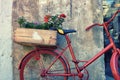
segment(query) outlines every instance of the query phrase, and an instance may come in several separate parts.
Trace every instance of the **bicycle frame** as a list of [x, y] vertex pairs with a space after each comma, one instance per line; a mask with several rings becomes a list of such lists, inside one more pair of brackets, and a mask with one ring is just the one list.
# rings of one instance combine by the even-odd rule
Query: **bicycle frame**
[[[28, 54], [23, 58], [19, 66], [19, 70], [20, 69], [23, 67], [22, 71], [23, 71], [26, 64], [24, 63], [27, 63], [27, 60], [30, 60], [26, 58], [29, 57], [30, 54], [30, 57], [36, 54], [39, 53], [40, 50], [52, 51], [58, 53], [58, 54], [53, 61], [54, 62], [51, 62], [48, 68], [44, 70], [41, 74], [42, 77], [47, 76], [79, 76], [77, 77], [82, 78], [83, 76], [83, 75], [82, 71], [85, 70], [86, 70], [86, 68], [100, 57], [104, 54], [111, 49], [112, 49], [112, 53], [113, 53], [110, 63], [110, 66], [114, 68], [111, 68], [112, 70], [113, 75], [115, 79], [116, 80], [120, 80], [120, 74], [117, 73], [116, 64], [115, 65], [116, 61], [115, 63], [116, 59], [115, 60], [116, 56], [119, 58], [119, 56], [116, 55], [119, 55], [120, 55], [120, 49], [119, 49], [116, 47], [114, 42], [108, 30], [109, 23], [111, 22], [120, 11], [119, 9], [112, 17], [111, 19], [106, 22], [105, 22], [102, 24], [96, 23], [86, 28], [86, 31], [93, 27], [97, 25], [99, 26], [103, 26], [105, 30], [105, 31], [110, 43], [109, 44], [108, 46], [107, 46], [103, 49], [90, 59], [86, 61], [77, 60], [74, 52], [72, 46], [71, 41], [69, 37], [70, 36], [66, 34], [64, 35], [66, 40], [67, 44], [64, 48], [61, 48], [58, 46], [57, 49], [56, 49], [46, 48], [37, 48], [34, 50], [30, 52], [35, 52], [35, 54], [34, 53]], [[52, 66], [60, 57], [63, 58], [64, 62], [65, 61], [66, 66], [68, 69], [69, 70], [65, 72], [67, 73], [47, 73]], [[72, 58], [72, 62], [74, 63], [76, 71], [77, 71], [76, 73], [72, 73], [71, 70], [71, 68], [69, 62], [65, 56], [64, 53], [68, 48], [70, 52], [69, 52]], [[81, 66], [77, 65], [81, 62], [86, 62]], [[23, 77], [22, 73], [20, 76], [23, 78]], [[60, 49], [60, 50], [61, 51], [57, 50], [58, 49]], [[88, 77], [87, 78], [88, 80]]]
[[[82, 64], [84, 65], [79, 67], [78, 63], [82, 61], [78, 60], [77, 60], [74, 54], [73, 48], [72, 47], [71, 42], [68, 35], [65, 35], [66, 41], [67, 41], [67, 45], [64, 49], [63, 48], [61, 52], [57, 51], [55, 51], [59, 54], [57, 58], [51, 63], [49, 67], [46, 71], [46, 73], [57, 60], [60, 56], [64, 55], [64, 53], [69, 47], [70, 54], [72, 58], [73, 63], [74, 61], [75, 67], [78, 73], [73, 74], [75, 73], [71, 73], [71, 71], [68, 72], [70, 73], [65, 74], [67, 73], [61, 74], [58, 73], [54, 74], [47, 74], [45, 75], [54, 76], [80, 76], [78, 77], [82, 78], [82, 73], [80, 72], [92, 63], [97, 59], [103, 55], [104, 53], [105, 55], [105, 51], [106, 52], [114, 47], [115, 45], [111, 37], [110, 36], [111, 41], [110, 39], [111, 42], [107, 47], [103, 49], [93, 57], [89, 60], [87, 61], [85, 62], [87, 63]], [[69, 68], [70, 68], [70, 66], [68, 62], [66, 62]]]
[[[67, 46], [64, 48], [63, 48], [61, 52], [57, 51], [55, 51], [59, 54], [57, 58], [51, 63], [49, 67], [46, 71], [47, 72], [50, 68], [57, 60], [60, 56], [64, 55], [64, 53], [69, 47], [70, 54], [72, 58], [72, 62], [73, 61], [75, 65], [75, 69], [77, 70], [77, 73], [74, 74], [73, 72], [72, 74], [70, 70], [69, 73], [65, 74], [67, 73], [59, 74], [60, 73], [56, 74], [58, 73], [52, 74], [48, 74], [46, 75], [53, 76], [79, 76], [81, 79], [83, 77], [82, 73], [80, 72], [88, 66], [95, 61], [109, 50], [110, 50], [111, 48], [113, 53], [117, 53], [117, 49], [113, 40], [107, 28], [110, 22], [111, 22], [118, 12], [116, 12], [115, 16], [112, 17], [109, 21], [102, 24], [103, 25], [97, 24], [91, 25], [93, 26], [97, 25], [102, 26], [104, 27], [106, 34], [110, 42], [110, 44], [103, 49], [90, 59], [85, 62], [87, 63], [82, 64], [84, 65], [79, 67], [78, 63], [82, 61], [76, 59], [75, 54], [72, 47], [70, 38], [69, 37], [66, 33], [66, 35], [64, 35], [67, 43]], [[70, 66], [68, 62], [69, 61], [66, 62], [69, 68], [70, 68]], [[86, 30], [91, 28], [91, 26], [89, 26]], [[64, 58], [66, 58], [65, 56]]]

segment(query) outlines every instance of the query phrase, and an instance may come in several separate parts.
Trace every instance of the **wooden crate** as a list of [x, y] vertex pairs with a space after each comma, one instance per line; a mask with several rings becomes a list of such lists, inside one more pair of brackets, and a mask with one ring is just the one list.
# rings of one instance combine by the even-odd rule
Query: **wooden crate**
[[37, 30], [39, 29], [35, 29], [21, 28], [17, 28], [14, 32], [14, 41], [18, 43], [32, 45], [30, 44], [34, 45], [38, 45], [49, 46], [55, 46], [56, 44], [57, 32], [52, 30], [39, 30], [41, 29]]
[[115, 4], [114, 7], [118, 8], [119, 6], [120, 8], [120, 4]]

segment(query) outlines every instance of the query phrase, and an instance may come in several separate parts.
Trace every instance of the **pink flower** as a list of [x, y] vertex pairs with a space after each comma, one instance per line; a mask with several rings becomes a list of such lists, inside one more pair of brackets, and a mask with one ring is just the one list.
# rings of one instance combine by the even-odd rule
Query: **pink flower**
[[51, 16], [50, 15], [46, 15], [44, 18], [44, 21], [46, 24], [49, 20]]
[[60, 14], [60, 18], [66, 18], [66, 15], [64, 14]]

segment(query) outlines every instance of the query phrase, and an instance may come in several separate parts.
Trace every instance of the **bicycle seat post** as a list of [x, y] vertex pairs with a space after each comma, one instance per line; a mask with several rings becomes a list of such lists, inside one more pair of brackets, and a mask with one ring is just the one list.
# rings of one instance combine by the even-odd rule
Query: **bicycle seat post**
[[71, 44], [71, 41], [68, 35], [66, 33], [65, 36], [69, 49], [71, 56], [72, 56], [72, 60], [75, 64], [76, 69], [78, 73], [81, 73], [79, 68], [78, 63], [79, 63], [76, 58]]

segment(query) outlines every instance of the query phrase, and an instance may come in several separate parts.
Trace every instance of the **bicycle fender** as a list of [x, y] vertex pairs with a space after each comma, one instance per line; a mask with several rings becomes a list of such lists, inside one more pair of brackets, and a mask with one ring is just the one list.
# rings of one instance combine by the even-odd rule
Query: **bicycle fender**
[[25, 55], [20, 62], [18, 69], [19, 70], [20, 70], [25, 61], [25, 59], [26, 59], [29, 54], [30, 56], [30, 52], [32, 54], [34, 52], [42, 50], [53, 50], [51, 49], [47, 48], [49, 49], [41, 48], [39, 49], [35, 49], [29, 52], [27, 52], [29, 53]]
[[27, 52], [29, 53], [25, 55], [22, 59], [19, 65], [18, 70], [20, 70], [25, 60], [29, 54], [30, 53], [35, 52], [37, 50], [33, 50], [29, 52]]
[[[58, 55], [58, 52], [57, 52], [52, 49], [47, 49], [41, 48], [43, 49], [36, 50], [36, 49], [29, 52], [27, 52], [29, 53], [25, 55], [22, 59], [19, 65], [18, 69], [19, 71], [24, 64], [24, 62], [25, 62], [27, 57], [31, 54], [31, 56], [33, 52], [34, 54], [36, 51], [45, 50], [51, 51], [57, 53]], [[67, 59], [64, 55], [60, 56], [63, 58], [67, 66], [68, 70], [69, 73], [70, 71], [70, 65]]]
[[110, 61], [110, 66], [112, 71], [113, 77], [114, 75], [115, 80], [120, 80], [120, 76], [118, 71], [116, 67], [117, 62], [116, 61], [117, 58], [119, 54], [120, 56], [120, 50], [118, 49], [117, 48], [118, 52], [113, 53]]

